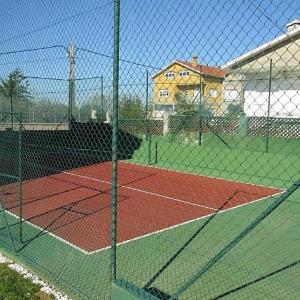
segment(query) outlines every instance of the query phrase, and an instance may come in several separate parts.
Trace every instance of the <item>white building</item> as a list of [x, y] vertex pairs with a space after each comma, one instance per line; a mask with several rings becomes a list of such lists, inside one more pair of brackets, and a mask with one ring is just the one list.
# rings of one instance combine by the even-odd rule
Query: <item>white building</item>
[[221, 68], [227, 71], [226, 77], [223, 83], [223, 95], [222, 110], [226, 113], [229, 103], [239, 105], [247, 116], [267, 116], [269, 106], [269, 116], [274, 117], [300, 117], [300, 19], [287, 24], [287, 31], [286, 33], [235, 59], [228, 62]]

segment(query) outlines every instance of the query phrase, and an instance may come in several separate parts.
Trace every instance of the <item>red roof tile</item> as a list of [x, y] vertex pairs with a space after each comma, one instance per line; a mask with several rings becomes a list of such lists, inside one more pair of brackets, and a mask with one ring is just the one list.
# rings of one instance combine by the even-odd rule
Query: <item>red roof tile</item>
[[193, 67], [191, 62], [177, 60], [174, 62], [177, 62], [191, 69], [201, 73], [202, 74], [210, 76], [225, 78], [224, 77], [226, 73], [223, 69], [222, 69], [215, 67], [208, 66], [204, 65], [197, 64], [197, 66], [195, 67]]

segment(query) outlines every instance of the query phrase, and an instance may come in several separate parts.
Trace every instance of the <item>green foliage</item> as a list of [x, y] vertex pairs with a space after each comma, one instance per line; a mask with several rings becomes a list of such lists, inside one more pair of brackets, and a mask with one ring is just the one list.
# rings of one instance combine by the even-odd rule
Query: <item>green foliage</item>
[[124, 119], [141, 119], [145, 117], [145, 114], [143, 106], [140, 98], [136, 96], [136, 97], [129, 96], [125, 96], [120, 100], [119, 109], [119, 118]]
[[230, 103], [227, 108], [227, 111], [225, 116], [230, 117], [236, 117], [243, 113], [241, 110], [241, 108], [239, 104]]
[[175, 109], [178, 115], [196, 116], [200, 114], [203, 117], [211, 117], [213, 114], [212, 109], [208, 106], [206, 102], [202, 101], [201, 106], [199, 112], [199, 107], [198, 103], [189, 97], [188, 97], [183, 93], [179, 93], [175, 95], [176, 104]]
[[2, 96], [7, 97], [11, 97], [16, 98], [20, 101], [25, 101], [31, 99], [30, 94], [28, 90], [29, 86], [29, 84], [25, 77], [20, 69], [17, 69], [11, 73], [8, 77], [7, 79], [1, 79], [0, 92]]
[[175, 103], [176, 101], [175, 111], [178, 113], [176, 114], [185, 115], [196, 115], [197, 113], [195, 109], [195, 104], [183, 93], [179, 93], [175, 95]]
[[31, 100], [31, 96], [29, 90], [29, 84], [25, 77], [20, 69], [16, 69], [5, 79], [1, 79], [0, 88], [1, 108], [2, 111], [7, 111], [18, 112], [23, 111], [24, 107], [27, 107]]
[[28, 279], [23, 278], [20, 274], [15, 271], [11, 269], [5, 264], [0, 264], [0, 300], [26, 300], [38, 300], [41, 298], [36, 294], [40, 291], [40, 286], [34, 284]]

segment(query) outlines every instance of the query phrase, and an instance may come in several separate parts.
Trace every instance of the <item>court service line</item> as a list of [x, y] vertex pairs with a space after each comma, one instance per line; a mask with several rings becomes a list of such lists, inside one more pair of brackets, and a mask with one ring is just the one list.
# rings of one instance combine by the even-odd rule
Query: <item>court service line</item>
[[[87, 251], [57, 235], [24, 219], [22, 219], [23, 222], [39, 230], [40, 230], [63, 243], [86, 255], [90, 255], [98, 253], [111, 248], [111, 246], [104, 247], [93, 251]], [[190, 223], [209, 217], [215, 213], [210, 214], [204, 215], [198, 218], [192, 219], [172, 226], [168, 227], [152, 232], [134, 238], [118, 243], [117, 246], [121, 245], [144, 238], [170, 230]], [[285, 191], [282, 191], [277, 193], [260, 198], [256, 200], [239, 205], [230, 208], [217, 212], [217, 214], [221, 214], [237, 208], [239, 208], [257, 202], [279, 195]], [[6, 209], [5, 210], [8, 214], [17, 219], [20, 217]]]
[[[157, 234], [188, 224], [199, 220], [207, 218], [213, 215], [215, 213], [209, 213], [211, 214], [204, 215], [200, 217], [183, 222], [169, 227], [165, 228], [149, 233], [130, 239], [119, 243], [117, 243], [117, 246], [123, 245], [132, 242]], [[285, 191], [280, 191], [280, 192], [264, 197], [242, 204], [223, 210], [217, 212], [217, 214], [222, 214], [235, 209], [261, 201], [265, 200], [271, 197], [275, 197], [279, 195]], [[98, 253], [111, 248], [111, 246], [107, 246], [107, 247], [102, 248], [89, 252], [87, 252], [87, 255], [90, 255]]]
[[[124, 188], [130, 190], [147, 194], [152, 196], [159, 197], [173, 201], [174, 201], [190, 205], [208, 209], [210, 210], [217, 211], [215, 208], [199, 204], [180, 199], [164, 195], [136, 188], [131, 187], [124, 185], [118, 185], [118, 187]], [[62, 173], [78, 177], [94, 181], [99, 182], [105, 183], [111, 185], [113, 184], [109, 181], [107, 181], [99, 179], [92, 177], [87, 176], [69, 172], [64, 171]]]
[[[125, 164], [132, 165], [144, 168], [151, 168], [162, 171], [178, 173], [186, 175], [188, 175], [200, 177], [206, 177], [208, 178], [220, 180], [233, 183], [236, 183], [260, 187], [273, 189], [280, 190], [278, 187], [254, 183], [232, 179], [230, 179], [208, 175], [201, 173], [191, 172], [173, 169], [164, 168], [159, 166], [149, 165], [146, 166], [138, 163], [126, 161], [121, 161], [120, 164]], [[233, 172], [227, 171], [224, 172], [231, 173]]]

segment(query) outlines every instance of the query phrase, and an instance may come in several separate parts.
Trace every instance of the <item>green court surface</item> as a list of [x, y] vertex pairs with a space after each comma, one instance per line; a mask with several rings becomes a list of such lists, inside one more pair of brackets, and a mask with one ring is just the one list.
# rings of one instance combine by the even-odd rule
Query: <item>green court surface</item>
[[[183, 294], [180, 299], [189, 299], [189, 295], [198, 295], [206, 299], [253, 299], [254, 291], [258, 298], [271, 299], [278, 298], [295, 299], [300, 297], [297, 281], [300, 275], [299, 246], [300, 237], [296, 228], [300, 227], [300, 203], [299, 198], [300, 192], [297, 192], [258, 226], [194, 285]], [[300, 164], [296, 156], [290, 155], [244, 151], [205, 147], [175, 143], [170, 143], [158, 137], [158, 159], [154, 167], [163, 168], [276, 187], [286, 188], [296, 179]], [[93, 254], [86, 254], [46, 233], [33, 240], [17, 254], [17, 259], [36, 273], [59, 287], [75, 299], [109, 299], [111, 285], [110, 268], [110, 248]], [[183, 283], [252, 221], [273, 201], [274, 197], [266, 199], [227, 211], [218, 215], [168, 269], [159, 277], [154, 286], [169, 293], [173, 292]], [[117, 249], [117, 277], [131, 282], [141, 288], [179, 248], [206, 219], [203, 218], [181, 226], [120, 245]], [[13, 257], [14, 255], [7, 229], [2, 229], [0, 236], [2, 250]], [[140, 150], [136, 152], [132, 161], [138, 164], [147, 162], [149, 144], [145, 140]], [[19, 241], [18, 225], [10, 226], [16, 250], [23, 246]], [[40, 231], [25, 222], [23, 229], [29, 236], [33, 236]], [[10, 225], [15, 223], [15, 217], [6, 214]], [[5, 225], [3, 216], [0, 215], [1, 228]], [[193, 262], [189, 259], [195, 255]]]

